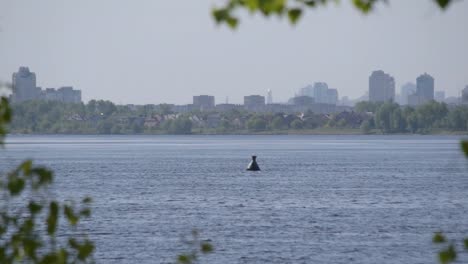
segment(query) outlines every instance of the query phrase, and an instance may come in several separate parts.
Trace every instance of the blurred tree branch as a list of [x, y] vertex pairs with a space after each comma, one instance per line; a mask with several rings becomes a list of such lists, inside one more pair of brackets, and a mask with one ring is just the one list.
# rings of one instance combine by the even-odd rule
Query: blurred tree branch
[[[212, 10], [212, 14], [215, 20], [218, 24], [226, 24], [231, 28], [236, 28], [239, 23], [239, 18], [237, 14], [237, 10], [248, 10], [251, 14], [260, 13], [266, 17], [273, 16], [283, 17], [287, 16], [291, 24], [296, 24], [307, 9], [316, 8], [331, 3], [339, 4], [341, 0], [226, 0], [226, 3], [220, 7], [216, 7]], [[361, 13], [366, 14], [372, 11], [378, 3], [389, 3], [389, 0], [350, 0], [355, 8]], [[456, 0], [432, 0], [440, 9], [444, 10], [450, 6]]]

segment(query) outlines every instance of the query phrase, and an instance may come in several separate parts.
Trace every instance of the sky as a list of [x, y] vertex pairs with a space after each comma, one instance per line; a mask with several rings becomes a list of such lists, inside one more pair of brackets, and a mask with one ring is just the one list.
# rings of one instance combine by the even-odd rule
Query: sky
[[291, 26], [285, 18], [265, 18], [240, 12], [241, 22], [236, 31], [216, 24], [210, 14], [211, 8], [225, 0], [170, 1], [164, 0], [86, 0], [74, 1], [52, 0], [0, 0], [0, 80], [11, 81], [11, 74], [21, 66], [27, 66], [37, 75], [37, 85], [43, 88], [50, 87], [71, 86], [82, 91], [83, 100], [102, 99], [121, 104], [155, 104], [164, 103], [191, 104], [193, 95], [207, 94], [216, 96], [216, 103], [242, 103], [244, 95], [258, 94], [265, 95], [268, 89], [272, 90], [274, 102], [285, 102], [302, 87], [315, 82], [327, 82], [330, 88], [338, 88], [339, 96], [360, 97], [368, 91], [368, 78], [373, 70], [383, 70], [395, 77], [397, 93], [403, 84], [409, 81], [415, 82], [417, 76], [425, 72], [435, 77], [435, 90], [445, 90], [447, 96], [456, 96], [468, 83], [468, 1], [455, 2], [447, 11], [440, 10], [431, 0], [390, 0], [388, 5], [381, 3], [371, 15], [362, 15], [345, 0], [338, 5], [330, 4], [325, 7], [309, 10], [296, 26]]

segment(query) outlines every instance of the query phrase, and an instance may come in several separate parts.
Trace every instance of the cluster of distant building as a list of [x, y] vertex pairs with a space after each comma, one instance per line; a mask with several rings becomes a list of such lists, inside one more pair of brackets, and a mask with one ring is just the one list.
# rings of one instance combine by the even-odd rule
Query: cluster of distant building
[[[222, 112], [232, 110], [245, 110], [255, 112], [282, 112], [287, 113], [312, 111], [316, 113], [329, 113], [350, 110], [352, 105], [346, 96], [340, 102], [338, 95], [338, 89], [330, 88], [326, 82], [316, 82], [312, 85], [308, 85], [300, 89], [298, 93], [286, 103], [274, 103], [272, 91], [268, 89], [266, 97], [262, 95], [252, 95], [244, 96], [243, 104], [228, 104], [230, 103], [215, 104], [215, 97], [211, 95], [203, 95], [193, 96], [193, 104], [181, 105], [169, 105], [172, 111], [180, 113], [196, 111], [215, 111]], [[381, 70], [376, 70], [369, 77], [369, 83], [368, 96], [361, 97], [357, 101], [368, 100], [372, 102], [381, 102], [392, 101], [404, 105], [417, 106], [433, 100], [455, 104], [462, 103], [468, 104], [468, 85], [462, 90], [460, 98], [445, 98], [444, 91], [435, 91], [435, 85], [434, 78], [430, 75], [425, 73], [416, 78], [416, 84], [410, 82], [405, 84], [401, 87], [401, 93], [397, 95], [395, 89], [395, 78]], [[36, 74], [30, 71], [28, 67], [21, 67], [12, 75], [13, 93], [10, 98], [14, 102], [21, 102], [31, 100], [39, 100], [58, 101], [68, 103], [81, 103], [81, 90], [75, 90], [71, 87], [49, 88], [43, 89], [36, 86]]]
[[445, 98], [445, 91], [435, 91], [435, 85], [434, 78], [430, 75], [426, 73], [422, 74], [416, 78], [416, 84], [409, 82], [402, 86], [400, 95], [397, 95], [395, 89], [395, 78], [381, 70], [372, 72], [369, 78], [369, 102], [381, 102], [392, 101], [397, 102], [402, 105], [418, 106], [429, 102], [433, 100], [440, 102], [445, 102], [451, 104], [456, 104], [460, 103], [464, 104], [468, 104], [468, 84], [461, 92], [461, 97]]
[[[329, 88], [327, 83], [323, 82], [317, 82], [313, 84], [315, 85], [308, 85], [305, 87], [301, 88], [299, 92], [299, 96], [306, 96], [312, 98], [314, 103], [320, 103], [325, 104], [336, 105], [338, 101], [338, 93], [337, 89], [333, 89]], [[295, 98], [299, 97], [296, 94]], [[294, 101], [294, 97], [292, 101], [293, 103]]]
[[[349, 109], [351, 108], [348, 106], [340, 106], [336, 105], [338, 95], [336, 89], [329, 89], [335, 92], [328, 93], [325, 91], [324, 96], [316, 101], [314, 97], [307, 95], [297, 95], [290, 99], [288, 103], [273, 103], [272, 91], [268, 90], [266, 97], [261, 95], [252, 95], [244, 96], [243, 104], [231, 104], [227, 103], [215, 104], [215, 97], [211, 95], [203, 95], [193, 96], [193, 100], [192, 104], [182, 105], [170, 105], [172, 111], [180, 113], [198, 111], [212, 111], [223, 112], [233, 110], [244, 110], [254, 112], [281, 112], [286, 113], [305, 112], [308, 110], [318, 113], [326, 113], [337, 112]], [[310, 91], [303, 90], [304, 94], [305, 93]]]
[[325, 113], [338, 112], [350, 109], [350, 106], [337, 105], [338, 101], [338, 93], [337, 89], [330, 89], [326, 83], [322, 82], [317, 82], [313, 85], [308, 85], [300, 89], [298, 93], [286, 103], [274, 103], [273, 98], [272, 91], [268, 89], [266, 96], [260, 95], [252, 95], [244, 96], [243, 100], [243, 104], [229, 104], [228, 102], [219, 104], [215, 104], [215, 97], [211, 95], [203, 95], [193, 96], [193, 100], [192, 104], [182, 105], [170, 105], [172, 111], [181, 113], [185, 112], [200, 111], [212, 111], [223, 112], [231, 110], [244, 110], [254, 112], [281, 112], [286, 113], [305, 112], [308, 110], [318, 113]]
[[68, 103], [79, 103], [82, 101], [81, 96], [81, 90], [74, 90], [73, 87], [65, 86], [57, 89], [51, 88], [47, 88], [44, 90], [40, 87], [36, 87], [36, 74], [30, 71], [28, 67], [20, 67], [18, 72], [13, 73], [12, 78], [12, 84], [13, 92], [10, 98], [12, 102], [22, 102], [32, 100], [37, 100], [58, 101]]

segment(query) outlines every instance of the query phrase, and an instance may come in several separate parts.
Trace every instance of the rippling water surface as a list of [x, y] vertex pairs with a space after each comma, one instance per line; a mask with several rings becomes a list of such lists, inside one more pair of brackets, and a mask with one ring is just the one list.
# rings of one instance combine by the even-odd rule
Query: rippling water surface
[[[0, 166], [10, 167], [26, 157], [34, 158], [36, 162], [53, 168], [56, 173], [55, 193], [62, 198], [77, 198], [89, 195], [94, 198], [92, 221], [85, 225], [97, 246], [96, 263], [170, 263], [184, 247], [180, 236], [189, 234], [193, 228], [200, 229], [203, 238], [210, 238], [216, 249], [215, 253], [201, 260], [205, 263], [435, 263], [436, 247], [430, 243], [433, 232], [441, 229], [452, 231], [452, 238], [468, 234], [468, 164], [460, 154], [457, 137], [407, 136], [10, 136], [5, 150], [0, 150]], [[261, 172], [246, 172], [245, 168], [252, 154], [257, 154]]]

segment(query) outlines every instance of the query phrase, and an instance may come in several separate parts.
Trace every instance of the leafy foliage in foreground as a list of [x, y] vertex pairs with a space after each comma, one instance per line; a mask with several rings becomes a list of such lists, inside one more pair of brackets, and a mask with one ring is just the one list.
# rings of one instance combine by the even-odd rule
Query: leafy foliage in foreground
[[[341, 2], [338, 0], [226, 0], [226, 2], [222, 7], [214, 8], [212, 14], [216, 22], [220, 24], [224, 23], [225, 24], [232, 28], [236, 28], [239, 23], [239, 19], [237, 13], [238, 10], [248, 10], [251, 14], [260, 13], [266, 17], [273, 16], [277, 16], [282, 17], [287, 16], [291, 24], [296, 24], [307, 9], [314, 8], [328, 4], [331, 2], [336, 3]], [[350, 0], [356, 9], [362, 13], [366, 14], [372, 11], [378, 3], [385, 3], [390, 2], [387, 0]], [[442, 9], [446, 9], [454, 0], [433, 0]]]
[[0, 101], [0, 145], [4, 144], [3, 143], [4, 136], [6, 135], [7, 131], [7, 125], [11, 120], [11, 110], [9, 106], [7, 98], [1, 96]]
[[[49, 188], [53, 181], [53, 172], [41, 166], [35, 166], [31, 160], [26, 160], [10, 172], [0, 173], [0, 195], [2, 202], [0, 206], [0, 263], [33, 263], [44, 264], [87, 263], [92, 261], [92, 255], [94, 251], [94, 244], [85, 234], [80, 232], [78, 225], [83, 218], [90, 217], [91, 213], [89, 206], [91, 199], [86, 197], [77, 207], [73, 202], [62, 203], [52, 198]], [[6, 133], [6, 125], [11, 119], [11, 111], [7, 99], [2, 96], [0, 103], [0, 145], [3, 145], [3, 139]], [[61, 220], [66, 222], [61, 224]]]
[[199, 257], [202, 254], [209, 254], [213, 252], [214, 250], [212, 244], [207, 241], [200, 240], [199, 236], [199, 232], [197, 230], [193, 230], [192, 233], [192, 239], [190, 240], [183, 240], [184, 244], [189, 246], [189, 252], [183, 253], [177, 256], [177, 262], [180, 264], [193, 264], [198, 263]]

